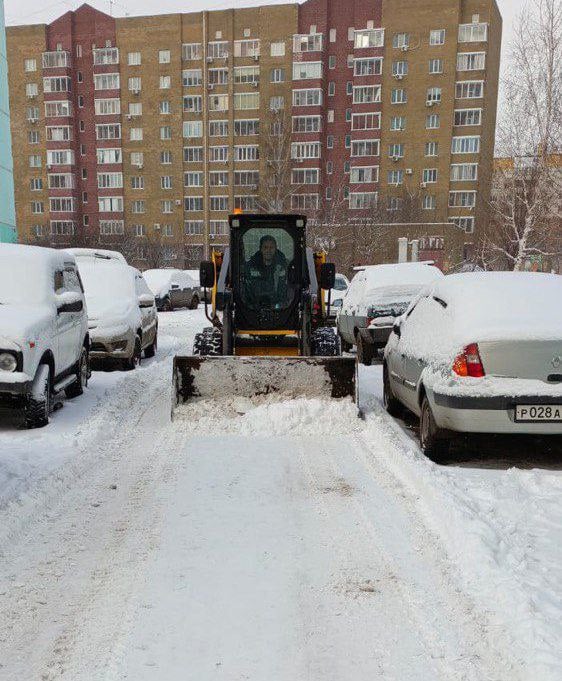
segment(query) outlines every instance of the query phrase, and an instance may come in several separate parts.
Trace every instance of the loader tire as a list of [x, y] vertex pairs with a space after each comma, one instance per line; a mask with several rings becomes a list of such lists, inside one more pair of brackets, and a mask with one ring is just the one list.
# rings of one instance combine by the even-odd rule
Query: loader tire
[[371, 366], [374, 358], [376, 357], [376, 348], [367, 329], [361, 329], [357, 335], [357, 358], [359, 363], [367, 366]]
[[223, 354], [222, 341], [222, 335], [220, 331], [213, 327], [207, 327], [202, 332], [195, 335], [193, 347], [193, 354], [203, 356], [220, 356]]
[[331, 356], [341, 356], [341, 342], [339, 337], [331, 327], [323, 327], [314, 331], [311, 335], [311, 339], [310, 343], [312, 356], [322, 356], [326, 357]]

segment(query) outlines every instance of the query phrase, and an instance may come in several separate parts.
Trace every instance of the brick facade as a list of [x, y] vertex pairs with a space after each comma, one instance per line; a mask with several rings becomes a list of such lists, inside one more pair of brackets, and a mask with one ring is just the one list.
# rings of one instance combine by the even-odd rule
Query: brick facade
[[[8, 28], [8, 54], [13, 95], [11, 110], [14, 147], [28, 150], [15, 163], [18, 222], [23, 238], [59, 243], [119, 243], [138, 250], [142, 267], [158, 245], [158, 258], [170, 264], [192, 266], [215, 244], [224, 242], [227, 215], [235, 209], [258, 210], [271, 183], [271, 132], [282, 111], [291, 156], [284, 179], [292, 189], [282, 209], [303, 211], [322, 226], [336, 219], [361, 228], [384, 223], [384, 239], [372, 253], [359, 254], [370, 261], [396, 260], [398, 237], [420, 238], [421, 256], [432, 254], [445, 268], [458, 262], [474, 235], [465, 233], [486, 226], [493, 152], [502, 22], [494, 0], [350, 0], [308, 0], [302, 4], [118, 19], [114, 19], [86, 5], [46, 26]], [[45, 117], [50, 101], [64, 99], [73, 105], [64, 117]], [[57, 140], [67, 125], [73, 139], [47, 142], [47, 128], [56, 128]], [[51, 175], [72, 176], [72, 188], [54, 188]], [[62, 82], [42, 80], [69, 77], [70, 92], [46, 92]], [[39, 121], [29, 120], [29, 105], [39, 108]], [[41, 167], [30, 167], [29, 154], [41, 156]], [[74, 158], [59, 158], [50, 152], [72, 150]], [[37, 61], [36, 73], [23, 68], [29, 58]], [[32, 202], [43, 203], [44, 213], [32, 212]], [[42, 177], [43, 187], [30, 190], [33, 179]], [[36, 82], [37, 94], [30, 95], [25, 85]], [[116, 74], [114, 82], [101, 82], [104, 74]], [[31, 150], [29, 132], [40, 132]], [[67, 206], [51, 199], [73, 198]], [[334, 238], [335, 253], [345, 247]], [[57, 165], [47, 169], [48, 157]]]

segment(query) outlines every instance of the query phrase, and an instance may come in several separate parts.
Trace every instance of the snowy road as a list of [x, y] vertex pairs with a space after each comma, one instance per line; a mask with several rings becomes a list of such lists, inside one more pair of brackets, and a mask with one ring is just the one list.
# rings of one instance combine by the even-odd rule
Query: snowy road
[[64, 405], [47, 429], [29, 434], [3, 422], [0, 426], [0, 679], [8, 681], [226, 680], [279, 681], [455, 680], [486, 681], [552, 680], [561, 678], [562, 478], [559, 470], [508, 470], [477, 466], [439, 467], [424, 458], [407, 430], [383, 413], [379, 403], [380, 368], [365, 371], [363, 386], [373, 390], [365, 422], [357, 418], [352, 404], [315, 401], [249, 404], [225, 399], [220, 405], [200, 404], [182, 408], [179, 419], [169, 422], [171, 357], [181, 347], [184, 351], [203, 319], [200, 311], [160, 315], [162, 339], [158, 356], [132, 373], [95, 373], [86, 397]]

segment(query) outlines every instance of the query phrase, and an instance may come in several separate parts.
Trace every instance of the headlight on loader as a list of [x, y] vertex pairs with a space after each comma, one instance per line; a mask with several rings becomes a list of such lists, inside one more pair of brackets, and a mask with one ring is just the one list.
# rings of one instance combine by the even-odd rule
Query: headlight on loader
[[10, 372], [15, 372], [17, 368], [17, 359], [13, 354], [5, 352], [0, 352], [0, 370]]

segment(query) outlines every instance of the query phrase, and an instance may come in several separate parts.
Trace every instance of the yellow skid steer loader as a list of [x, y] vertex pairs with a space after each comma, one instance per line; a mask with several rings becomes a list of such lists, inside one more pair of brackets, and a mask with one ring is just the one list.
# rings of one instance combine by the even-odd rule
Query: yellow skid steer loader
[[[200, 270], [201, 287], [211, 290], [211, 309], [205, 306], [206, 315], [211, 325], [195, 336], [192, 356], [176, 356], [174, 360], [175, 405], [197, 398], [241, 396], [250, 398], [261, 395], [279, 394], [288, 398], [303, 397], [355, 398], [356, 382], [356, 363], [354, 359], [342, 357], [339, 337], [328, 323], [326, 314], [335, 277], [335, 266], [325, 262], [325, 253], [315, 253], [306, 246], [306, 217], [301, 215], [240, 214], [229, 216], [230, 244], [222, 251], [214, 250], [211, 261], [202, 262]], [[323, 292], [328, 291], [326, 304]]]

